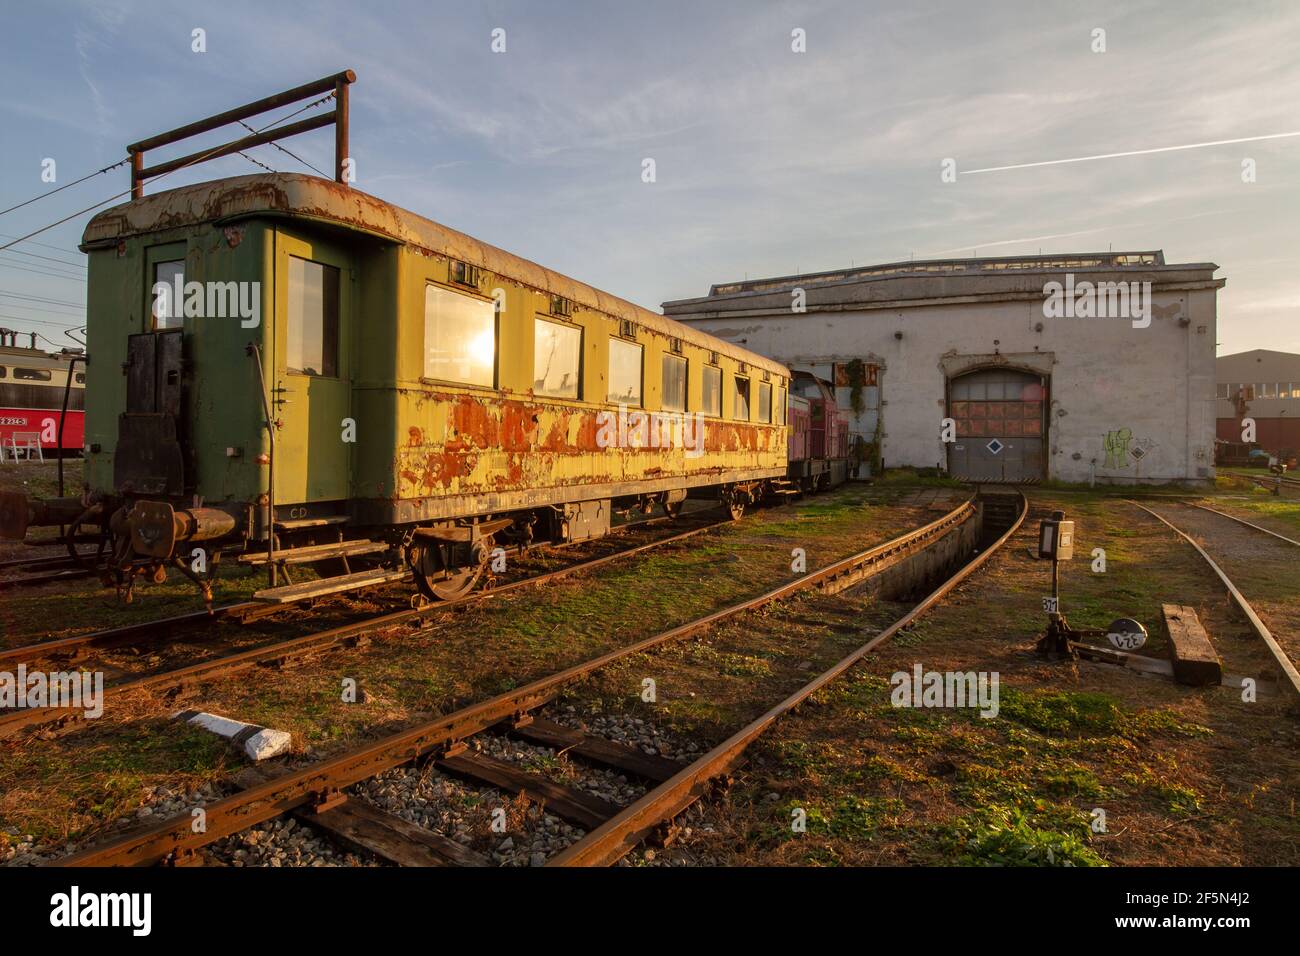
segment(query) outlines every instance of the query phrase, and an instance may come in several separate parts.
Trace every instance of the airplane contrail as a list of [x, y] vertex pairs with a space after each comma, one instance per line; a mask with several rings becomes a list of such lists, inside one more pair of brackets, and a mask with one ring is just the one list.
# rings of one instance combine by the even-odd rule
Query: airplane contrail
[[1155, 148], [1119, 152], [1045, 161], [1015, 164], [967, 170], [959, 170], [959, 174], [966, 175], [1035, 167], [1084, 162], [1088, 161], [1193, 149], [1300, 136], [1300, 131], [1289, 132]]

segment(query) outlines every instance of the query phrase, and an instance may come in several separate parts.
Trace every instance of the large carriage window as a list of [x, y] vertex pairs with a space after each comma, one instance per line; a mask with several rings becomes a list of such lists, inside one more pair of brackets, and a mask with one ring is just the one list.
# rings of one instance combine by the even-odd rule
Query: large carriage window
[[14, 378], [18, 380], [37, 381], [52, 381], [52, 374], [50, 370], [46, 369], [14, 368]]
[[785, 425], [787, 422], [787, 393], [785, 387], [779, 387], [776, 392], [775, 423], [779, 425]]
[[685, 358], [670, 354], [664, 354], [662, 366], [662, 408], [667, 411], [685, 412], [687, 403], [687, 362]]
[[425, 287], [424, 341], [424, 378], [492, 388], [495, 383], [496, 333], [496, 311], [493, 303], [454, 292], [430, 284]]
[[770, 422], [772, 417], [771, 413], [772, 409], [771, 407], [772, 389], [770, 383], [759, 383], [758, 389], [757, 414], [757, 421], [762, 422]]
[[287, 365], [290, 370], [310, 375], [333, 377], [338, 375], [339, 272], [336, 268], [296, 257], [290, 255], [288, 269], [288, 310]]
[[742, 421], [748, 421], [750, 417], [749, 405], [750, 383], [748, 379], [735, 376], [734, 380], [733, 407], [733, 418]]
[[629, 405], [640, 406], [642, 399], [642, 345], [611, 337], [609, 360], [609, 388], [607, 401]]
[[153, 296], [152, 314], [154, 331], [182, 328], [184, 323], [183, 314], [183, 297], [176, 294], [184, 286], [184, 259], [157, 262], [154, 264], [151, 289]]
[[535, 343], [533, 388], [535, 395], [575, 399], [580, 397], [579, 390], [582, 337], [582, 329], [538, 318], [535, 322]]
[[711, 366], [704, 366], [703, 373], [702, 411], [705, 415], [721, 417], [721, 369]]

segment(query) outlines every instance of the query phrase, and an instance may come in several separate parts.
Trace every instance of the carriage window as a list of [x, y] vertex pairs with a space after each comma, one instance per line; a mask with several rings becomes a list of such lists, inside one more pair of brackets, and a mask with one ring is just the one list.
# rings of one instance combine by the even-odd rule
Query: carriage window
[[642, 346], [620, 339], [610, 338], [608, 401], [623, 404], [640, 406], [642, 399]]
[[290, 370], [310, 375], [333, 377], [338, 375], [339, 272], [336, 268], [296, 257], [290, 255], [288, 271], [288, 312], [287, 365]]
[[85, 384], [85, 373], [75, 373], [74, 380], [77, 384]]
[[495, 382], [496, 336], [496, 311], [493, 303], [428, 284], [425, 289], [424, 340], [424, 378], [492, 388]]
[[152, 311], [154, 331], [182, 328], [184, 324], [183, 313], [183, 302], [176, 291], [184, 286], [184, 259], [160, 261], [154, 264], [151, 289], [153, 293], [153, 304]]
[[0, 379], [7, 377], [7, 368], [3, 366], [0, 366]]
[[757, 413], [757, 420], [761, 422], [770, 422], [772, 417], [772, 388], [770, 383], [759, 383], [758, 390]]
[[703, 414], [721, 417], [721, 369], [711, 366], [704, 366], [703, 371], [703, 383], [702, 406]]
[[750, 417], [749, 405], [750, 387], [749, 379], [734, 377], [733, 407], [733, 418], [742, 421], [748, 421]]
[[662, 408], [667, 411], [685, 412], [687, 403], [687, 359], [675, 355], [664, 354], [662, 366]]
[[785, 425], [787, 422], [787, 395], [785, 387], [779, 387], [776, 392], [775, 423], [779, 425]]
[[37, 381], [51, 381], [52, 377], [51, 371], [47, 369], [14, 368], [14, 378], [18, 380]]
[[535, 395], [575, 399], [580, 397], [579, 391], [582, 336], [582, 329], [538, 318], [535, 322], [535, 343], [533, 388]]

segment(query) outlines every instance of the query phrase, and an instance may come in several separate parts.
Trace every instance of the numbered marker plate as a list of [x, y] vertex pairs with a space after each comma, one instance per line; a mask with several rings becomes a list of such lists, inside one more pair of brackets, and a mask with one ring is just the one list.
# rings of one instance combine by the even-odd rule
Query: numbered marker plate
[[1140, 648], [1147, 642], [1147, 632], [1141, 623], [1131, 619], [1117, 619], [1111, 623], [1108, 629], [1107, 636], [1114, 647], [1119, 650], [1132, 652]]

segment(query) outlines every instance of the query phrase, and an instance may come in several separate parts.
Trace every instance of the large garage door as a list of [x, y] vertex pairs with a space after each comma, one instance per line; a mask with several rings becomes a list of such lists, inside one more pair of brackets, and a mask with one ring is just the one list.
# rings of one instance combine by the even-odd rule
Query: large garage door
[[955, 420], [957, 440], [949, 445], [949, 474], [964, 480], [1022, 482], [1044, 479], [1045, 380], [1039, 376], [1009, 369], [986, 369], [954, 378], [949, 385], [949, 416]]

